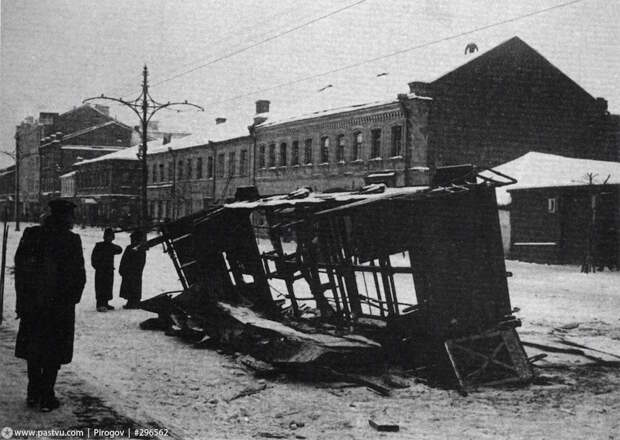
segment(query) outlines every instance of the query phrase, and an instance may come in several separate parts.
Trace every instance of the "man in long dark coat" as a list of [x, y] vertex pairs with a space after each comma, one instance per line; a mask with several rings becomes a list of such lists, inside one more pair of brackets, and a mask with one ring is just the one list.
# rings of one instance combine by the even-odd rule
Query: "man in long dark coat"
[[91, 262], [92, 266], [95, 270], [95, 280], [96, 308], [98, 312], [105, 312], [115, 308], [107, 303], [112, 299], [113, 295], [114, 269], [114, 256], [121, 253], [123, 248], [113, 243], [114, 237], [114, 233], [112, 229], [106, 228], [104, 232], [103, 241], [96, 243], [91, 255]]
[[132, 309], [139, 308], [139, 304], [141, 300], [142, 286], [142, 275], [145, 264], [146, 255], [146, 251], [140, 247], [145, 238], [144, 234], [140, 231], [134, 231], [130, 236], [130, 245], [127, 246], [121, 259], [119, 270], [122, 279], [120, 291], [120, 297], [124, 298], [128, 301], [123, 307], [127, 309]]
[[80, 301], [84, 285], [86, 281], [81, 241], [79, 235], [72, 233], [74, 204], [63, 200], [54, 200], [49, 203], [51, 215], [45, 219], [42, 226], [29, 227], [25, 229], [15, 256], [16, 313], [20, 320], [15, 353], [17, 357], [26, 359], [28, 372], [27, 404], [34, 407], [38, 402], [42, 411], [51, 411], [60, 405], [53, 392], [60, 365], [70, 363], [72, 359], [74, 339], [75, 305]]

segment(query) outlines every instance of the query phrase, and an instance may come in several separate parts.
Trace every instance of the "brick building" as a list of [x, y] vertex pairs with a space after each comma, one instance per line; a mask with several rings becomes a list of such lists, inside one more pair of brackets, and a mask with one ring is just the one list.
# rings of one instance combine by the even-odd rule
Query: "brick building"
[[20, 169], [18, 186], [20, 195], [20, 201], [19, 212], [24, 219], [31, 220], [38, 218], [39, 212], [39, 189], [40, 169], [39, 148], [41, 138], [49, 132], [50, 118], [47, 118], [45, 113], [40, 113], [40, 119], [36, 120], [32, 117], [28, 117], [17, 126], [15, 136], [17, 158]]
[[109, 154], [78, 162], [73, 165], [73, 171], [66, 173], [60, 177], [63, 190], [62, 196], [70, 198], [78, 205], [76, 215], [78, 222], [93, 225], [104, 225], [127, 226], [133, 224], [138, 217], [139, 207], [139, 191], [141, 180], [141, 165], [137, 155], [139, 147], [135, 146], [117, 151]]
[[11, 219], [13, 216], [14, 209], [15, 183], [15, 165], [12, 165], [0, 170], [0, 219], [3, 219], [6, 212]]
[[241, 124], [231, 124], [223, 118], [218, 118], [215, 124], [208, 127], [206, 135], [194, 135], [175, 140], [165, 144], [161, 143], [150, 145], [147, 159], [149, 175], [147, 193], [151, 218], [160, 220], [180, 217], [200, 210], [210, 205], [232, 198], [237, 187], [249, 185], [251, 176], [250, 155], [253, 144], [247, 128]]
[[412, 91], [423, 89], [433, 96], [433, 105], [429, 121], [430, 134], [429, 154], [437, 165], [452, 165], [462, 163], [471, 163], [483, 166], [494, 166], [514, 159], [530, 151], [536, 151], [567, 156], [603, 160], [617, 160], [617, 120], [607, 112], [607, 101], [593, 97], [535, 50], [516, 36], [505, 42], [430, 83], [410, 83]]
[[260, 194], [286, 193], [304, 186], [320, 191], [338, 188], [345, 189], [356, 189], [370, 179], [385, 180], [393, 186], [428, 184], [429, 166], [427, 158], [427, 119], [431, 101], [426, 97], [409, 94], [390, 100], [334, 109], [273, 121], [268, 118], [268, 101], [258, 101], [255, 134], [257, 147], [255, 161], [255, 182]]
[[70, 171], [73, 164], [80, 161], [90, 159], [111, 153], [127, 147], [131, 144], [133, 129], [126, 125], [110, 117], [108, 107], [84, 105], [63, 114], [53, 116], [53, 122], [49, 126], [47, 135], [41, 139], [41, 144], [39, 148], [40, 164], [40, 200], [43, 205], [49, 200], [60, 196], [60, 176]]

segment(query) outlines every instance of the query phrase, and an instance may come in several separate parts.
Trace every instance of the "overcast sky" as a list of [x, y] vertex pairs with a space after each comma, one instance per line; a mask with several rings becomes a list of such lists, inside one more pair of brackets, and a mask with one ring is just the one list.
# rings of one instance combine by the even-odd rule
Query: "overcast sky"
[[[584, 0], [512, 22], [507, 20], [567, 2], [560, 0], [416, 0], [316, 0], [312, 1], [270, 0], [1, 0], [1, 67], [0, 150], [13, 151], [15, 126], [28, 115], [37, 116], [40, 111], [65, 112], [80, 104], [85, 98], [102, 94], [130, 98], [138, 95], [143, 64], [149, 65], [152, 97], [162, 102], [188, 99], [207, 108], [205, 112], [162, 113], [159, 118], [166, 127], [196, 132], [206, 130], [216, 115], [250, 124], [256, 98], [270, 99], [274, 113], [288, 114], [384, 98], [407, 91], [407, 81], [433, 79], [477, 55], [464, 55], [465, 45], [475, 41], [481, 53], [514, 36], [522, 38], [594, 96], [606, 97], [611, 111], [620, 113], [620, 2], [615, 0]], [[112, 107], [112, 114], [130, 125], [137, 125], [136, 117], [119, 107]], [[400, 54], [368, 63], [361, 62], [405, 49]], [[320, 74], [356, 64], [360, 65], [324, 75]], [[241, 53], [217, 61], [237, 51]], [[8, 162], [1, 156], [0, 165]]]

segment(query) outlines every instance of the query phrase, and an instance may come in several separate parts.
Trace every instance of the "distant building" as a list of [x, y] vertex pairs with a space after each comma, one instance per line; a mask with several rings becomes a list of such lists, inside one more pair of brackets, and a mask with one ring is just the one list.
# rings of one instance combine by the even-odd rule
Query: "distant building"
[[317, 191], [336, 189], [350, 190], [361, 187], [370, 180], [382, 181], [390, 186], [423, 185], [429, 182], [429, 165], [427, 155], [427, 121], [431, 100], [424, 96], [409, 94], [383, 102], [376, 102], [328, 110], [276, 120], [269, 118], [268, 101], [258, 101], [265, 105], [263, 114], [258, 104], [255, 130], [256, 144], [254, 168], [255, 172], [255, 182], [260, 194], [273, 194], [290, 192], [305, 185]]
[[15, 189], [15, 165], [12, 165], [0, 170], [0, 219], [4, 219], [4, 215], [7, 214], [9, 218], [13, 218]]
[[39, 194], [40, 182], [40, 165], [39, 148], [41, 138], [51, 131], [48, 116], [53, 114], [41, 114], [42, 118], [36, 121], [33, 117], [28, 117], [17, 126], [15, 136], [17, 161], [19, 161], [20, 172], [18, 185], [20, 196], [20, 202], [19, 211], [22, 217], [28, 220], [36, 220], [40, 212]]
[[148, 180], [147, 193], [150, 217], [157, 220], [170, 219], [181, 217], [233, 198], [237, 187], [251, 184], [251, 166], [250, 157], [253, 143], [246, 126], [227, 122], [224, 118], [217, 118], [215, 124], [205, 127], [206, 135], [194, 135], [175, 140], [165, 144], [158, 142], [149, 144], [147, 159], [149, 176]]
[[612, 161], [602, 161], [572, 158], [536, 152], [532, 152], [494, 169], [517, 179], [517, 183], [497, 189], [498, 203], [503, 211], [509, 215], [509, 258], [527, 261], [556, 264], [581, 264], [586, 254], [588, 241], [592, 240], [593, 253], [600, 259], [617, 261], [620, 238], [620, 163]]
[[62, 196], [71, 197], [77, 205], [77, 220], [81, 223], [92, 225], [109, 226], [126, 226], [135, 225], [138, 218], [139, 206], [139, 190], [141, 182], [141, 166], [137, 156], [139, 146], [134, 146], [105, 155], [75, 163], [72, 171], [63, 175], [60, 179], [66, 192]]
[[60, 176], [70, 171], [73, 164], [82, 160], [87, 160], [129, 147], [131, 143], [133, 129], [126, 125], [110, 117], [108, 107], [84, 105], [62, 114], [52, 117], [48, 126], [47, 134], [42, 139], [39, 147], [40, 163], [40, 200], [43, 205], [49, 200], [60, 196]]

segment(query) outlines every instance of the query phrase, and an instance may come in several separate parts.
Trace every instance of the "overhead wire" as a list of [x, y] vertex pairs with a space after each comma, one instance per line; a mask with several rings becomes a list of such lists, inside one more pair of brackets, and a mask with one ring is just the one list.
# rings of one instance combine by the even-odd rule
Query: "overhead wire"
[[[216, 45], [229, 39], [228, 37], [235, 35], [242, 37], [246, 30], [251, 29], [255, 27], [268, 22], [278, 17], [286, 15], [295, 10], [299, 10], [299, 6], [295, 4], [295, 6], [281, 10], [273, 14], [269, 15], [258, 21], [248, 25], [233, 29], [225, 33], [215, 40], [206, 43], [210, 45]], [[119, 86], [112, 90], [122, 92], [134, 88], [136, 84], [129, 85], [128, 81], [126, 86]], [[189, 66], [195, 63], [195, 61], [185, 63], [180, 67], [170, 71], [165, 75], [172, 75], [176, 71]], [[250, 40], [258, 36], [266, 35], [265, 31], [257, 34], [251, 34], [244, 36], [245, 40]], [[243, 40], [231, 47], [237, 47], [247, 41]], [[169, 61], [169, 65], [175, 61]], [[209, 52], [214, 53], [215, 49]]]
[[344, 11], [352, 8], [366, 2], [368, 0], [360, 0], [310, 20], [269, 37], [214, 59], [188, 70], [156, 82], [152, 86], [154, 87], [192, 73], [196, 71], [244, 52], [291, 33]]
[[236, 100], [256, 94], [275, 90], [332, 74], [351, 69], [406, 53], [453, 40], [482, 31], [501, 26], [506, 24], [515, 22], [554, 10], [566, 7], [586, 1], [587, 0], [574, 0], [513, 17], [474, 28], [445, 37], [408, 47], [367, 59], [315, 74], [310, 75], [282, 83], [276, 85], [254, 90], [250, 92], [219, 100], [207, 101], [208, 104], [217, 104]]

